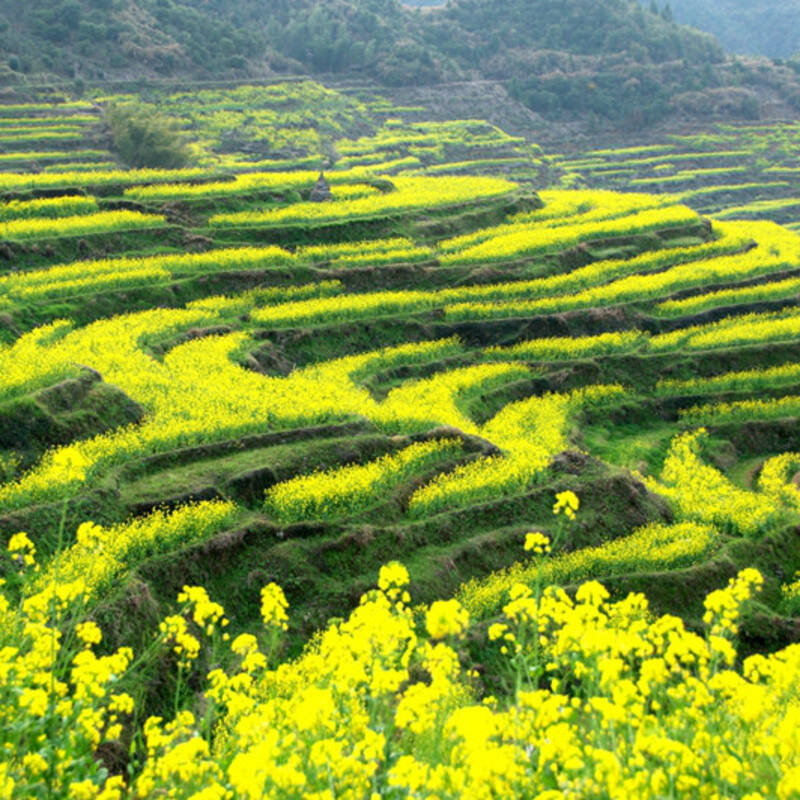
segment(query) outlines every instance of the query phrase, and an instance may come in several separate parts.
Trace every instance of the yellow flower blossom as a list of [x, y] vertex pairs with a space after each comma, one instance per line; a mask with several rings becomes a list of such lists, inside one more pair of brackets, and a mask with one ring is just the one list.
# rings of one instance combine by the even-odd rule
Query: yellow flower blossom
[[88, 621], [76, 625], [76, 637], [87, 646], [98, 644], [102, 641], [102, 634], [98, 625], [92, 621]]
[[31, 566], [35, 565], [35, 559], [36, 547], [25, 532], [20, 532], [11, 536], [8, 543], [7, 548], [20, 571]]
[[286, 613], [288, 606], [285, 596], [281, 588], [273, 582], [262, 588], [261, 593], [261, 617], [265, 626], [277, 628], [281, 630], [288, 630], [288, 617]]
[[446, 636], [456, 636], [461, 634], [468, 624], [469, 618], [467, 613], [456, 599], [446, 601], [436, 601], [431, 605], [426, 614], [426, 629], [433, 639], [440, 639]]
[[536, 531], [526, 534], [524, 545], [525, 552], [531, 552], [535, 555], [549, 554], [551, 550], [549, 537], [539, 532]]
[[556, 502], [553, 507], [553, 514], [558, 515], [563, 512], [567, 519], [574, 520], [580, 504], [579, 499], [570, 489], [556, 494]]

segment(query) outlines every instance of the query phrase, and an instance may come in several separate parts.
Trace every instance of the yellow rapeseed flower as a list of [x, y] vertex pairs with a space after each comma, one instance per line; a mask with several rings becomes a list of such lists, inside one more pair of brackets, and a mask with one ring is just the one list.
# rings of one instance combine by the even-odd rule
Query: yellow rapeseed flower
[[469, 622], [469, 615], [459, 602], [453, 599], [445, 601], [436, 601], [431, 605], [426, 614], [426, 628], [432, 639], [440, 639], [446, 636], [459, 635], [465, 630]]
[[553, 507], [553, 514], [558, 515], [563, 511], [564, 515], [570, 520], [574, 520], [575, 516], [580, 504], [579, 499], [570, 489], [556, 494], [556, 502]]
[[268, 628], [273, 627], [284, 631], [288, 630], [288, 617], [286, 612], [288, 605], [285, 596], [281, 587], [274, 583], [270, 583], [262, 588], [261, 593], [261, 616], [264, 623]]
[[541, 532], [536, 531], [527, 533], [524, 544], [524, 551], [531, 552], [535, 555], [539, 555], [546, 554], [551, 552], [550, 539]]
[[7, 548], [20, 571], [35, 564], [35, 557], [36, 549], [26, 532], [20, 532], [11, 536], [8, 543]]

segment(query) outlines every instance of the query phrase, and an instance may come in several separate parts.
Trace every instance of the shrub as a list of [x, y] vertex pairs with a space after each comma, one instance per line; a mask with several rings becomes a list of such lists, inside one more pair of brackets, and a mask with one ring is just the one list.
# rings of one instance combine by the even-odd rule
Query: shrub
[[135, 103], [113, 104], [105, 112], [110, 127], [113, 149], [122, 161], [131, 167], [179, 168], [188, 164], [191, 155], [185, 135], [177, 122], [158, 113], [151, 107], [144, 104]]

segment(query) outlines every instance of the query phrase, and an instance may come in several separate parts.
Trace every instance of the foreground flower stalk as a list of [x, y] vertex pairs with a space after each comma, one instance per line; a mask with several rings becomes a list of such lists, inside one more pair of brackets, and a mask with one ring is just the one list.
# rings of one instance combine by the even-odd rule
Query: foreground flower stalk
[[[583, 583], [572, 597], [557, 587], [515, 584], [500, 617], [483, 633], [471, 628], [468, 612], [454, 599], [412, 609], [407, 568], [395, 562], [381, 568], [377, 589], [368, 592], [346, 620], [329, 624], [295, 661], [278, 663], [277, 656], [288, 622], [286, 597], [275, 583], [261, 590], [262, 631], [228, 637], [226, 612], [200, 587], [185, 586], [180, 595], [183, 612], [165, 619], [153, 645], [174, 662], [180, 688], [201, 683], [199, 699], [183, 691], [172, 720], [152, 716], [144, 722], [141, 748], [134, 744], [130, 775], [113, 775], [99, 754], [126, 739], [135, 700], [119, 688], [135, 659], [129, 648], [98, 656], [103, 634], [93, 621], [79, 619], [88, 588], [79, 580], [53, 581], [15, 607], [2, 595], [2, 755], [0, 785], [2, 797], [141, 798], [161, 796], [175, 798], [347, 797], [480, 798], [522, 796], [548, 800], [564, 797], [794, 798], [800, 796], [800, 700], [796, 691], [800, 646], [737, 663], [736, 643], [740, 614], [764, 582], [757, 570], [747, 569], [705, 599], [705, 637], [687, 630], [680, 618], [652, 616], [644, 595], [633, 594], [613, 603], [600, 582]], [[512, 690], [492, 697], [485, 689], [496, 681], [467, 662], [465, 635], [478, 636], [493, 670], [513, 673]], [[16, 537], [8, 557], [35, 575], [34, 552], [23, 537]], [[547, 536], [533, 532], [525, 543], [534, 558], [545, 559], [551, 544]], [[219, 660], [226, 649], [230, 666], [200, 674], [203, 651]], [[563, 510], [579, 508], [575, 495], [557, 500]]]

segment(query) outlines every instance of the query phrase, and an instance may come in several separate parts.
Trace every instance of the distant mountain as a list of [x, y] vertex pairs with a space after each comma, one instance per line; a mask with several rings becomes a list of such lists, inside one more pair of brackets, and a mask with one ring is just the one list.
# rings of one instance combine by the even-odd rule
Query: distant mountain
[[482, 76], [487, 71], [505, 78], [523, 70], [527, 54], [543, 50], [594, 56], [630, 55], [634, 60], [651, 63], [686, 57], [690, 62], [722, 60], [724, 51], [709, 38], [642, 11], [634, 0], [462, 0], [420, 13], [393, 0], [129, 0], [0, 0], [0, 47], [13, 69], [24, 72], [50, 71], [62, 75], [80, 75], [90, 80], [139, 72], [143, 76], [159, 74], [192, 74], [203, 77], [224, 76], [237, 71], [262, 72], [271, 69], [313, 73], [365, 73], [386, 83], [413, 83]]
[[263, 47], [260, 37], [213, 8], [213, 2], [193, 3], [167, 0], [14, 0], [0, 0], [0, 48], [4, 60], [14, 71], [24, 73], [50, 72], [60, 76], [81, 77], [91, 80], [141, 75], [227, 72], [246, 68]]
[[516, 99], [544, 115], [592, 115], [627, 124], [642, 125], [677, 111], [691, 115], [721, 111], [731, 116], [759, 117], [759, 89], [768, 86], [772, 98], [792, 99], [800, 109], [800, 85], [794, 70], [733, 63], [714, 37], [676, 23], [662, 7], [644, 8], [635, 0], [452, 0], [442, 7], [411, 8], [395, 0], [27, 0], [0, 0], [0, 82], [25, 82], [29, 75], [69, 77], [86, 81], [151, 79], [212, 80], [295, 74], [369, 79], [390, 86], [416, 86], [441, 82], [489, 79], [505, 81]]
[[[772, 58], [787, 58], [800, 54], [800, 0], [669, 0], [669, 5], [676, 20], [715, 35], [726, 49], [734, 53], [767, 55]], [[656, 7], [665, 7], [665, 0], [657, 0]], [[649, 8], [651, 0], [643, 0]]]
[[426, 44], [417, 16], [394, 0], [131, 0], [0, 0], [0, 60], [19, 73], [47, 72], [93, 80], [165, 76], [189, 76], [206, 80], [283, 72], [319, 74], [369, 72], [376, 80], [390, 82], [434, 81], [461, 75], [455, 64], [440, 64], [436, 51]]
[[512, 94], [534, 110], [547, 114], [595, 114], [640, 125], [669, 114], [669, 100], [679, 93], [703, 89], [716, 84], [713, 66], [725, 62], [725, 52], [712, 37], [680, 25], [644, 10], [633, 0], [462, 0], [423, 14], [440, 50], [462, 63], [474, 63], [484, 76], [511, 80]]

